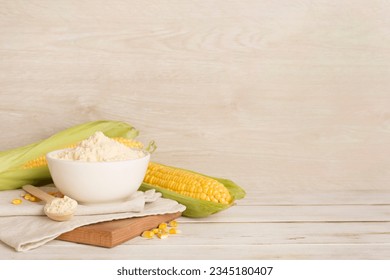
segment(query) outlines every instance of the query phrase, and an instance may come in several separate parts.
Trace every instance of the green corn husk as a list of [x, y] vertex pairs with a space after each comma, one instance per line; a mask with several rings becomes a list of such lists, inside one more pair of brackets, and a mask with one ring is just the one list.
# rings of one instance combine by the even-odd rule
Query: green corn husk
[[107, 137], [117, 137], [134, 138], [138, 135], [138, 131], [133, 127], [127, 123], [116, 121], [104, 121], [95, 121], [86, 123], [72, 127], [57, 133], [47, 139], [22, 147], [0, 152], [0, 190], [16, 189], [21, 187], [26, 184], [43, 184], [51, 181], [51, 177], [47, 166], [25, 169], [22, 166], [27, 162], [54, 150], [61, 149], [67, 146], [74, 144], [87, 138], [97, 131], [102, 131]]
[[246, 194], [242, 188], [232, 181], [228, 179], [220, 178], [213, 177], [191, 171], [190, 172], [202, 175], [216, 180], [223, 184], [227, 188], [233, 199], [230, 204], [222, 204], [210, 201], [192, 198], [160, 187], [143, 182], [139, 189], [139, 190], [144, 191], [154, 189], [158, 192], [161, 192], [163, 197], [175, 200], [181, 204], [186, 205], [186, 210], [181, 214], [184, 216], [193, 218], [197, 218], [206, 217], [212, 214], [219, 212], [228, 208], [234, 205], [234, 201], [244, 198]]

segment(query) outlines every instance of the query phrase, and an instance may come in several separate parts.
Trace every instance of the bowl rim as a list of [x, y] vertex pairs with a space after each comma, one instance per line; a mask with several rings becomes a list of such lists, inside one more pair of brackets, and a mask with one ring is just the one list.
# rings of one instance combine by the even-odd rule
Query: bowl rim
[[111, 164], [126, 163], [145, 160], [146, 158], [150, 159], [151, 155], [150, 153], [144, 150], [141, 151], [144, 152], [145, 156], [139, 158], [131, 159], [120, 160], [110, 161], [84, 161], [78, 160], [62, 159], [53, 157], [53, 155], [65, 150], [69, 150], [72, 148], [64, 148], [66, 149], [61, 149], [52, 151], [47, 153], [46, 153], [45, 157], [49, 163], [50, 160], [67, 164], [84, 164], [93, 165], [93, 164], [97, 165], [101, 165], [105, 164], [106, 165]]

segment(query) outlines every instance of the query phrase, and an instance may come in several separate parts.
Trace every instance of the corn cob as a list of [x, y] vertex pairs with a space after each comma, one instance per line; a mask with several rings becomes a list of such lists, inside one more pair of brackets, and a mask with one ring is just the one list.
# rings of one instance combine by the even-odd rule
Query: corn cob
[[[95, 121], [72, 127], [58, 133], [44, 140], [22, 147], [6, 151], [0, 152], [0, 190], [15, 189], [19, 188], [26, 184], [43, 184], [51, 181], [50, 173], [45, 163], [42, 158], [46, 153], [72, 145], [88, 137], [97, 131], [102, 131], [107, 137], [113, 137], [134, 138], [138, 135], [138, 131], [130, 125], [122, 122], [114, 121]], [[31, 166], [36, 168], [25, 168]]]
[[228, 204], [231, 202], [232, 198], [227, 188], [221, 183], [214, 179], [177, 168], [166, 166], [151, 162], [148, 167], [144, 182], [151, 185], [156, 185], [171, 191], [197, 199], [208, 201], [212, 201], [216, 203]]
[[153, 189], [162, 193], [163, 197], [173, 199], [186, 206], [186, 210], [181, 215], [189, 217], [204, 217], [220, 211], [232, 206], [235, 200], [245, 197], [245, 191], [233, 182], [227, 179], [217, 178], [204, 175], [191, 171], [164, 165], [158, 163], [150, 162], [147, 171], [144, 181], [139, 189], [143, 191]]

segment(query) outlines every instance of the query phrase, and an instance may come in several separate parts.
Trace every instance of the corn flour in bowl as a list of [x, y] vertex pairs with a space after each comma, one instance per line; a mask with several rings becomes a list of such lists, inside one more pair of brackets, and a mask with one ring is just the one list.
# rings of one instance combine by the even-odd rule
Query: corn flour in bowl
[[130, 148], [106, 136], [101, 132], [97, 132], [81, 142], [75, 147], [51, 152], [46, 155], [49, 169], [54, 183], [59, 190], [64, 194], [76, 200], [82, 204], [103, 203], [124, 200], [138, 189], [144, 179], [150, 158], [150, 153], [137, 149]]

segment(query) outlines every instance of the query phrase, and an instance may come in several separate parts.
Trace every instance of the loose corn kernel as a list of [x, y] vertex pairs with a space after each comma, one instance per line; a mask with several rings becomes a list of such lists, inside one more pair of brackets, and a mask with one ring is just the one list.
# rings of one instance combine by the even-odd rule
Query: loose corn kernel
[[158, 233], [161, 234], [168, 234], [168, 229], [167, 228], [165, 229], [158, 229]]
[[173, 234], [172, 235], [180, 233], [180, 230], [179, 230], [175, 228], [170, 228], [169, 230], [169, 234]]
[[21, 204], [22, 202], [22, 200], [20, 199], [13, 199], [12, 202], [12, 204], [17, 205]]
[[26, 200], [33, 202], [37, 202], [41, 201], [40, 199], [28, 193], [26, 194], [22, 197]]
[[34, 196], [31, 196], [28, 200], [32, 202], [37, 202], [41, 200]]
[[160, 229], [166, 229], [167, 228], [167, 224], [166, 223], [162, 223], [157, 227]]
[[152, 232], [155, 234], [156, 234], [160, 231], [159, 230], [158, 228], [154, 228], [153, 230], [152, 228]]
[[169, 226], [172, 227], [177, 227], [178, 225], [177, 221], [175, 220], [173, 220], [169, 222]]
[[63, 194], [61, 192], [57, 191], [55, 192], [49, 192], [50, 195], [61, 198], [63, 197]]
[[142, 233], [142, 237], [150, 239], [153, 238], [154, 234], [154, 232], [152, 231], [145, 231]]
[[166, 233], [158, 233], [157, 236], [159, 239], [164, 239], [168, 237], [168, 234]]

